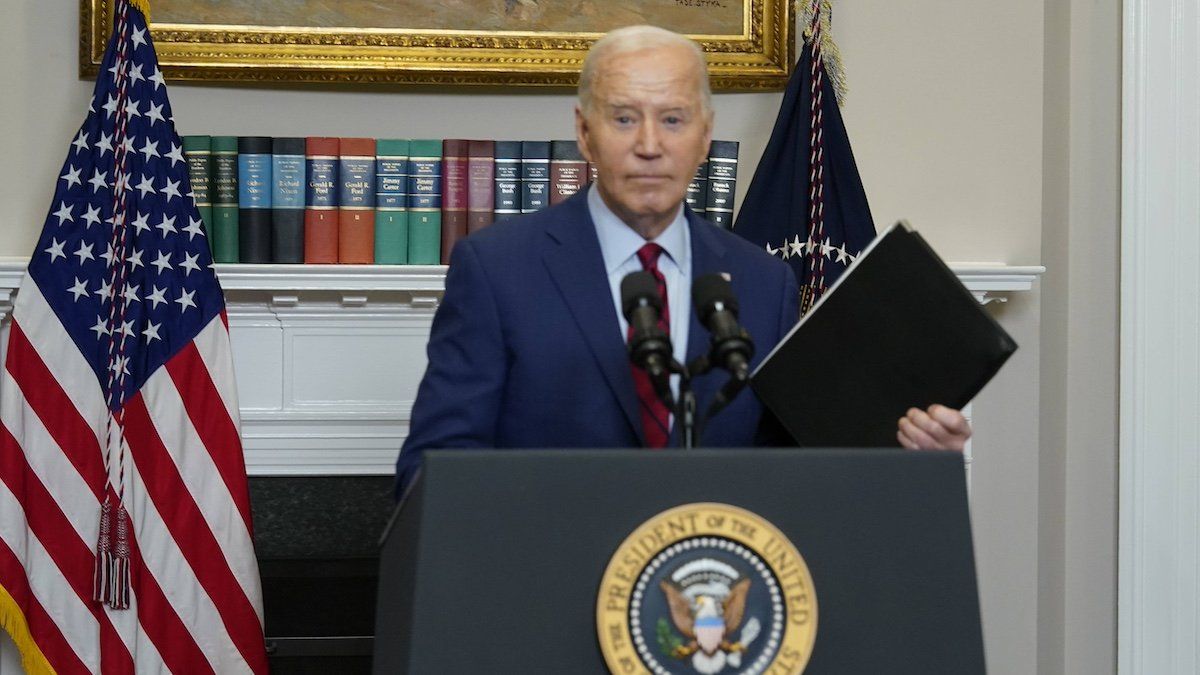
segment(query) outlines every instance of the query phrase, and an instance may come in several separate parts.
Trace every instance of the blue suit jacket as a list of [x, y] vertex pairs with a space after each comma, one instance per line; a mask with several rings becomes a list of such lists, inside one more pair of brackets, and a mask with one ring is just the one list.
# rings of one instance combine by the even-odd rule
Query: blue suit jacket
[[[428, 348], [429, 363], [414, 404], [410, 431], [396, 465], [399, 490], [411, 481], [425, 449], [500, 448], [637, 447], [644, 445], [637, 396], [595, 229], [587, 207], [585, 192], [561, 204], [529, 216], [498, 222], [458, 243], [452, 253], [443, 301], [434, 317]], [[748, 242], [697, 217], [689, 210], [686, 215], [691, 237], [693, 276], [727, 271], [740, 305], [740, 321], [758, 346], [751, 365], [756, 365], [793, 326], [798, 318], [798, 287], [789, 266]], [[706, 424], [697, 445], [710, 447], [755, 445], [763, 407], [748, 389]], [[692, 380], [701, 416], [727, 376], [716, 370]], [[692, 311], [687, 353], [689, 362], [708, 350], [709, 334]]]

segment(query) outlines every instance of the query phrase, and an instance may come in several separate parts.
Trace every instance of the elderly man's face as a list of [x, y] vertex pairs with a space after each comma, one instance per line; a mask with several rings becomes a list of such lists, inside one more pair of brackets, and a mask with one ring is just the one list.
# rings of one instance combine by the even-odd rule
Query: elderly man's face
[[647, 238], [655, 237], [668, 225], [682, 201], [694, 172], [707, 153], [711, 137], [712, 115], [703, 108], [698, 69], [687, 50], [681, 47], [657, 47], [608, 57], [602, 63], [594, 84], [591, 110], [576, 110], [576, 130], [581, 151], [598, 169], [598, 189], [607, 206], [626, 223]]

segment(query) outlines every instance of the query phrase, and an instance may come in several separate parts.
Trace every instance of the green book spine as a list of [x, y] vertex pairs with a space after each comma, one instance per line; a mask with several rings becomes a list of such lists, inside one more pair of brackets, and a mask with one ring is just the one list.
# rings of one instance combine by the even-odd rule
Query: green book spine
[[440, 209], [436, 211], [412, 211], [409, 215], [409, 248], [408, 263], [416, 265], [437, 265], [441, 263], [441, 214]]
[[376, 264], [404, 264], [408, 262], [409, 236], [409, 222], [407, 193], [408, 169], [410, 142], [405, 139], [376, 139], [376, 183], [375, 260]]
[[240, 261], [239, 248], [239, 216], [237, 136], [213, 136], [211, 145], [213, 165], [213, 187], [212, 226], [210, 230], [214, 259], [217, 263], [235, 263]]
[[408, 212], [403, 210], [393, 211], [377, 211], [376, 217], [375, 246], [375, 263], [380, 264], [405, 264], [409, 262], [409, 240], [410, 232]]
[[[182, 140], [183, 148], [189, 171], [189, 185], [205, 231], [211, 233], [213, 222], [213, 207], [212, 184], [213, 165], [211, 150], [211, 137], [206, 135], [185, 135]], [[210, 233], [209, 239], [210, 251], [213, 243]]]
[[436, 265], [441, 263], [442, 197], [442, 141], [434, 139], [411, 140], [409, 154], [409, 236], [408, 259], [409, 264]]

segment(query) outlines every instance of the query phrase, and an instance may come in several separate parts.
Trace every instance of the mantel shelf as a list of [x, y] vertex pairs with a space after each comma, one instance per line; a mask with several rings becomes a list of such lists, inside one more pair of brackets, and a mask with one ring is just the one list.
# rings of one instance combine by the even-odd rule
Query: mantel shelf
[[[397, 266], [361, 265], [220, 264], [216, 268], [223, 288], [228, 291], [443, 291], [446, 267], [441, 265], [403, 265]], [[1046, 270], [1043, 266], [1014, 266], [1001, 263], [950, 263], [951, 268], [968, 289], [974, 292], [1006, 292], [1030, 290], [1036, 278]], [[0, 258], [0, 293], [18, 288], [26, 263], [25, 258]]]
[[[407, 434], [412, 405], [425, 364], [425, 348], [432, 320], [444, 291], [446, 266], [308, 265], [217, 264], [216, 269], [226, 294], [247, 469], [255, 475], [387, 474], [392, 471], [397, 451]], [[1010, 293], [1030, 290], [1044, 267], [973, 263], [951, 264], [952, 269], [979, 302], [1005, 301]], [[28, 259], [0, 257], [0, 340], [4, 340], [9, 317]]]

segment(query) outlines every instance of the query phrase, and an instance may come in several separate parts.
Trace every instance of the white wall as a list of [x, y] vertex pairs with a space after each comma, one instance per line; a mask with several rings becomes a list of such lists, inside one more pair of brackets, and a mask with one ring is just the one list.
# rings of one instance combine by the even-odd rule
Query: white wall
[[851, 91], [844, 112], [877, 224], [904, 217], [925, 234], [944, 257], [958, 261], [993, 261], [1021, 264], [1036, 263], [1039, 253], [1041, 169], [1041, 136], [1042, 4], [1041, 0], [966, 1], [914, 0], [907, 2], [834, 2], [834, 30], [848, 65]]
[[[910, 0], [847, 0], [835, 2], [834, 27], [848, 70], [850, 94], [844, 113], [877, 224], [907, 217], [948, 260], [1048, 265], [1055, 283], [993, 309], [1022, 348], [977, 401], [974, 479], [974, 520], [989, 669], [997, 673], [1061, 672], [1077, 653], [1102, 654], [1086, 664], [1107, 667], [1108, 634], [1090, 636], [1092, 616], [1102, 625], [1112, 609], [1104, 559], [1090, 557], [1113, 539], [1102, 516], [1088, 520], [1089, 490], [1108, 481], [1108, 472], [1092, 473], [1081, 433], [1092, 409], [1105, 409], [1107, 379], [1088, 380], [1086, 364], [1108, 356], [1111, 344], [1093, 341], [1089, 352], [1075, 351], [1106, 326], [1102, 309], [1116, 303], [1104, 285], [1093, 293], [1066, 295], [1085, 288], [1112, 248], [1088, 249], [1087, 227], [1107, 211], [1089, 210], [1088, 201], [1109, 177], [1089, 174], [1083, 164], [1115, 162], [1114, 150], [1089, 151], [1093, 141], [1107, 139], [1109, 116], [1098, 126], [1088, 121], [1086, 93], [1064, 101], [1056, 97], [1062, 83], [1103, 88], [1116, 78], [1108, 32], [1090, 25], [1087, 5], [1115, 6], [1118, 0], [1089, 3], [1078, 0]], [[572, 96], [566, 92], [533, 90], [205, 85], [171, 84], [171, 97], [180, 133], [429, 137], [570, 137]], [[93, 84], [77, 75], [78, 3], [13, 0], [0, 29], [9, 63], [0, 76], [5, 95], [0, 106], [0, 256], [27, 256], [40, 228], [69, 139], [82, 119]], [[780, 93], [716, 94], [717, 137], [742, 141], [742, 190], [754, 169], [775, 118]], [[1076, 313], [1048, 335], [1044, 325], [1043, 301]], [[1058, 272], [1067, 248], [1081, 244], [1070, 279]], [[1084, 635], [1061, 630], [1066, 615], [1083, 621]], [[1063, 592], [1067, 560], [1080, 583]], [[1101, 492], [1099, 512], [1113, 505], [1109, 494]], [[1068, 513], [1082, 519], [1079, 531], [1065, 520]], [[1068, 413], [1076, 416], [1068, 429], [1057, 422]], [[1085, 397], [1070, 412], [1067, 395]]]
[[1092, 673], [1114, 672], [1116, 665], [1116, 545], [1119, 225], [1120, 203], [1120, 109], [1121, 3], [1117, 0], [1047, 2], [1046, 71], [1043, 260], [1049, 270], [1043, 280], [1041, 467], [1039, 494], [1042, 504], [1040, 521], [1039, 620], [1043, 638], [1038, 644], [1041, 672]]

